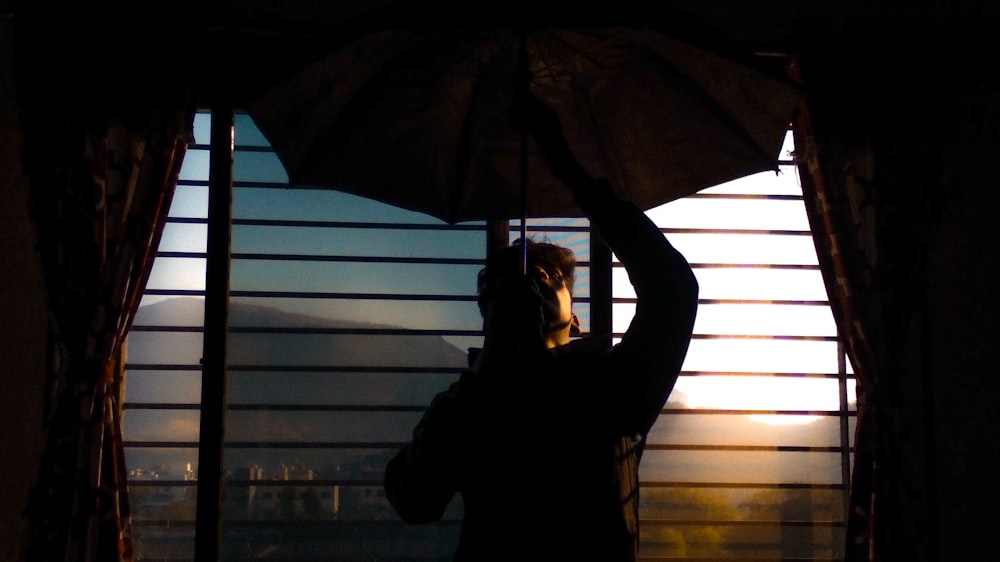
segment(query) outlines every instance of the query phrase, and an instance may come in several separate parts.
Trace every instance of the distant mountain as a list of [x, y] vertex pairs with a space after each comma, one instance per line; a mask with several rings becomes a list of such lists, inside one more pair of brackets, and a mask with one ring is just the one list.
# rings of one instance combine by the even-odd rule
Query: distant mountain
[[[461, 368], [467, 364], [466, 351], [459, 349], [439, 336], [420, 334], [413, 335], [292, 333], [252, 332], [254, 328], [395, 330], [399, 327], [382, 324], [356, 322], [289, 312], [270, 307], [231, 302], [229, 307], [231, 328], [229, 361], [231, 365], [333, 366], [384, 367], [428, 367]], [[203, 324], [204, 302], [196, 298], [174, 298], [138, 308], [134, 324], [138, 326], [196, 326]]]
[[159, 301], [154, 304], [140, 306], [136, 312], [133, 325], [144, 326], [198, 326], [203, 325], [204, 311], [204, 300], [200, 298], [186, 297], [177, 297]]
[[[249, 304], [234, 300], [229, 303], [230, 319], [231, 326], [306, 327], [354, 328], [363, 329], [391, 329], [399, 327], [377, 323], [366, 323], [285, 311], [273, 307]], [[152, 304], [139, 307], [134, 320], [136, 325], [177, 325], [186, 326], [203, 324], [204, 310], [204, 300], [196, 297], [177, 297], [162, 300]]]
[[[411, 335], [247, 332], [255, 328], [359, 329], [394, 330], [399, 327], [373, 323], [362, 323], [289, 312], [270, 307], [231, 302], [230, 313], [229, 359], [230, 371], [226, 385], [229, 404], [416, 406], [424, 406], [457, 376], [453, 370], [467, 366], [467, 353], [437, 335], [417, 334]], [[398, 441], [406, 439], [417, 414], [351, 412], [243, 411], [231, 413], [227, 436], [233, 440], [326, 441]], [[138, 308], [133, 326], [147, 328], [130, 342], [129, 355], [136, 363], [193, 362], [201, 355], [201, 337], [174, 338], [157, 335], [149, 326], [202, 326], [204, 301], [198, 298], [173, 298]], [[234, 450], [226, 453], [235, 468], [261, 462], [269, 466], [290, 459], [293, 454], [329, 476], [332, 464], [352, 471], [369, 462], [379, 465], [389, 450], [287, 450], [279, 449]], [[199, 433], [196, 410], [162, 410], [137, 408], [126, 411], [126, 439], [141, 441], [196, 441]], [[129, 467], [169, 466], [176, 474], [189, 462], [198, 463], [189, 451], [137, 447], [129, 452]], [[164, 400], [179, 380], [169, 373], [130, 377], [126, 396], [143, 403]], [[389, 374], [393, 367], [426, 367], [432, 372]], [[322, 367], [358, 367], [357, 371], [340, 372]]]

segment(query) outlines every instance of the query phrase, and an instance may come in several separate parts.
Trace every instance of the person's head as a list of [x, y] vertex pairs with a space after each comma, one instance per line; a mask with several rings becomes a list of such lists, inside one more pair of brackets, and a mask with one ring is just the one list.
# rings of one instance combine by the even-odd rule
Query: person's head
[[[572, 296], [576, 259], [571, 250], [551, 243], [527, 240], [527, 276], [533, 286], [537, 287], [537, 300], [540, 296], [543, 320], [542, 335], [548, 348], [568, 342], [571, 335], [579, 335], [579, 322], [572, 310]], [[481, 313], [486, 320], [492, 301], [500, 297], [499, 289], [512, 280], [524, 279], [524, 256], [521, 241], [517, 240], [511, 245], [493, 253], [488, 259], [486, 267], [479, 272], [478, 283], [478, 305]]]

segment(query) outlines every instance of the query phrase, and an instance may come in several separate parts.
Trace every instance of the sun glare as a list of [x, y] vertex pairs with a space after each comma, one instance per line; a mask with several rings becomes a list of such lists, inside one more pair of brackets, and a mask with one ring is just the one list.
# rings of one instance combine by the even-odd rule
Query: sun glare
[[[682, 377], [674, 389], [684, 406], [695, 409], [714, 409], [759, 412], [750, 416], [755, 421], [776, 424], [804, 424], [820, 419], [812, 412], [837, 411], [839, 407], [836, 379], [816, 378], [750, 376], [709, 376]], [[780, 412], [786, 415], [773, 415]]]

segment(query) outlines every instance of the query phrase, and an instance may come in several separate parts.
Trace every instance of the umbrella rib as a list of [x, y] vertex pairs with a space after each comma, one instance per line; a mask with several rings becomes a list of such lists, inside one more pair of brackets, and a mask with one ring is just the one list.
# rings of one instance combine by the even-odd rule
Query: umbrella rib
[[[570, 43], [563, 38], [553, 35], [547, 29], [543, 35], [534, 36], [536, 59], [540, 64], [540, 69], [532, 72], [532, 78], [551, 78], [561, 76], [568, 76], [577, 72], [559, 71], [558, 68], [574, 60], [587, 60], [593, 68], [606, 68], [606, 65], [602, 65], [597, 58], [590, 56], [591, 53], [597, 52], [598, 48], [611, 43], [613, 38], [624, 32], [618, 31], [597, 41], [593, 41], [585, 48], [581, 49], [577, 46]], [[543, 50], [537, 47], [547, 41], [557, 41], [567, 47], [567, 51], [571, 52], [571, 56], [553, 61], [544, 56]]]

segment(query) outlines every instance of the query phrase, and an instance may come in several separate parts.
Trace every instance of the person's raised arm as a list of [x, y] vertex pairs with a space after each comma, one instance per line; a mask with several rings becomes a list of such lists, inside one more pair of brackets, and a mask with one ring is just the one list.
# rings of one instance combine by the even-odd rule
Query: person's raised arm
[[621, 359], [622, 369], [630, 372], [622, 377], [614, 395], [618, 397], [617, 409], [626, 416], [625, 427], [638, 432], [646, 432], [658, 415], [678, 376], [691, 338], [698, 299], [698, 284], [686, 259], [669, 243], [656, 225], [636, 205], [618, 198], [606, 179], [592, 179], [575, 158], [566, 142], [555, 114], [536, 99], [521, 100], [526, 125], [533, 135], [554, 173], [573, 193], [577, 204], [597, 228], [602, 237], [624, 266], [637, 295], [636, 314], [613, 354]]

